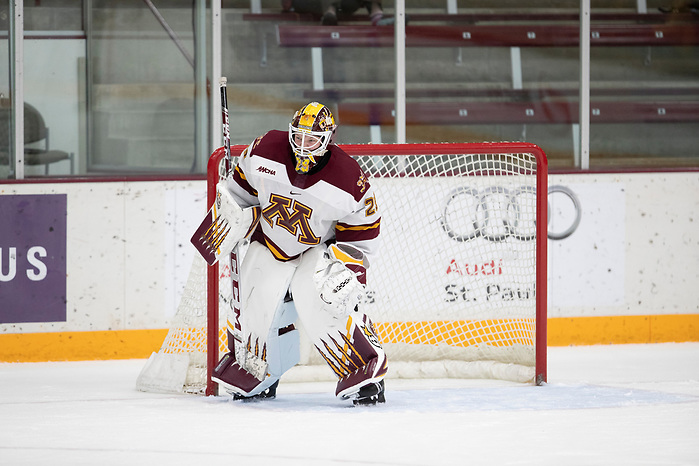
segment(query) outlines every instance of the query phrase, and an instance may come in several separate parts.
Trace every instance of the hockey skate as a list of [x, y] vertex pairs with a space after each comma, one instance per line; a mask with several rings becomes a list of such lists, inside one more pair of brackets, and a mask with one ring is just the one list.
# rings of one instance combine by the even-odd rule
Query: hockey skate
[[356, 406], [366, 406], [375, 405], [378, 403], [385, 403], [385, 398], [384, 391], [385, 393], [384, 379], [379, 382], [367, 385], [361, 388], [352, 403]]
[[255, 395], [249, 396], [245, 396], [234, 393], [232, 393], [234, 400], [239, 400], [245, 402], [251, 401], [255, 401], [267, 399], [272, 399], [276, 398], [276, 390], [280, 381], [277, 381], [261, 393]]

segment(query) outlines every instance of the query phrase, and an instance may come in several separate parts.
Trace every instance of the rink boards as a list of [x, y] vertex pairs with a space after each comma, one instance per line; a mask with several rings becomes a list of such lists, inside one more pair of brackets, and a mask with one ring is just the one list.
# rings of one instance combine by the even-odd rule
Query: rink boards
[[[126, 358], [143, 358], [160, 345], [178, 301], [194, 252], [188, 241], [205, 207], [205, 181], [94, 182], [3, 184], [0, 188], [0, 209], [3, 219], [0, 247], [0, 361]], [[699, 172], [677, 173], [574, 174], [549, 176], [548, 345], [699, 341], [699, 287], [695, 287], [699, 249], [696, 221], [699, 216]]]

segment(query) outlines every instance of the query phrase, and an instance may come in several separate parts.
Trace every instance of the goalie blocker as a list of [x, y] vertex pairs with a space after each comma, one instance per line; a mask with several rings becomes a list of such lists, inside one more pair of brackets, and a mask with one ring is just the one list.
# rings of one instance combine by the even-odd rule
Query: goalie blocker
[[249, 237], [256, 227], [260, 219], [260, 206], [255, 206], [243, 209], [237, 204], [222, 182], [218, 182], [216, 192], [216, 200], [195, 232], [191, 239], [192, 243], [209, 265], [215, 264], [223, 257], [231, 253], [240, 240]]
[[337, 377], [336, 396], [346, 399], [352, 399], [355, 404], [373, 404], [384, 401], [384, 377], [387, 371], [386, 357], [370, 319], [361, 310], [360, 303], [364, 295], [364, 286], [340, 258], [348, 259], [353, 270], [363, 270], [361, 251], [354, 251], [346, 245], [316, 246], [293, 261], [280, 262], [261, 244], [252, 242], [244, 259], [240, 279], [241, 313], [229, 316], [229, 351], [214, 369], [212, 379], [220, 384], [237, 398], [274, 397], [280, 376], [299, 361], [299, 336], [295, 324], [297, 319], [320, 354]]

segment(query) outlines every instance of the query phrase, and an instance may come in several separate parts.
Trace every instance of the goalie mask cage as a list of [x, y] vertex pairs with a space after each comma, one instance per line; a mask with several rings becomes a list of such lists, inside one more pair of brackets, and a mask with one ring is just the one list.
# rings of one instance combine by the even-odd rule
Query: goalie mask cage
[[[543, 150], [531, 143], [492, 143], [341, 145], [343, 149], [357, 160], [374, 187], [381, 212], [381, 249], [367, 271], [367, 298], [363, 305], [384, 344], [389, 366], [388, 377], [415, 378], [493, 378], [540, 384], [546, 381], [546, 321], [547, 161]], [[231, 261], [209, 266], [197, 255], [171, 328], [159, 352], [152, 355], [136, 383], [143, 390], [217, 394], [217, 387], [209, 377], [220, 356], [227, 352], [226, 329], [227, 308], [232, 305]], [[302, 336], [301, 363], [283, 376], [282, 380], [332, 380], [332, 372]], [[216, 184], [225, 173], [222, 147], [213, 153], [207, 166], [208, 207], [214, 203]], [[236, 157], [247, 146], [232, 146], [231, 153]]]

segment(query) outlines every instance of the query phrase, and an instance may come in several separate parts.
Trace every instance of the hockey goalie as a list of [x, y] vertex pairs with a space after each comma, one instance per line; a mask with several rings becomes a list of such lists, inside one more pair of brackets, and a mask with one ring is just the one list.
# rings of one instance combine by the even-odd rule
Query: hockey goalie
[[[212, 378], [237, 399], [274, 397], [280, 377], [299, 361], [299, 329], [303, 330], [337, 378], [336, 395], [360, 405], [384, 402], [384, 378], [388, 369], [385, 353], [369, 318], [362, 310], [369, 259], [376, 251], [379, 239], [380, 215], [374, 192], [366, 176], [356, 162], [332, 141], [337, 127], [329, 108], [313, 101], [296, 112], [287, 132], [273, 130], [258, 138], [243, 151], [231, 174], [217, 186], [217, 208], [224, 221], [214, 249], [217, 258], [229, 254], [241, 239], [248, 238], [250, 242], [239, 269], [239, 308], [232, 308], [228, 320], [228, 352], [215, 367]], [[197, 247], [209, 262], [213, 259], [213, 250]]]

